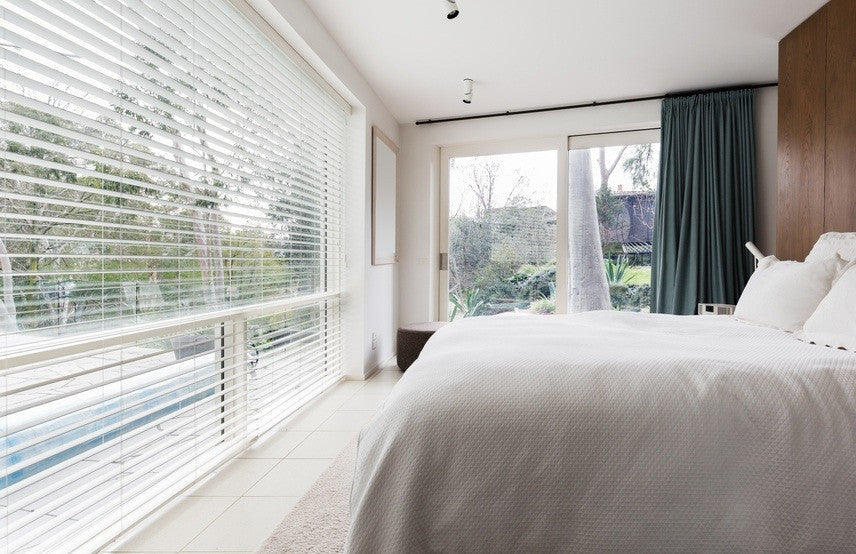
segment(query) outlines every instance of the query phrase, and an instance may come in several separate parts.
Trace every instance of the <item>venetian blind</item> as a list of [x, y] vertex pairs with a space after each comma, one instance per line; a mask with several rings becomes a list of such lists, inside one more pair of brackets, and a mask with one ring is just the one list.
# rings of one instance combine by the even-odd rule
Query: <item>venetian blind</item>
[[291, 52], [286, 52], [228, 0], [10, 0], [2, 3], [0, 38], [2, 117], [0, 185], [0, 335], [3, 404], [0, 496], [7, 507], [1, 530], [7, 549], [88, 547], [123, 529], [227, 459], [251, 437], [267, 430], [339, 376], [340, 344], [338, 308], [347, 109]]

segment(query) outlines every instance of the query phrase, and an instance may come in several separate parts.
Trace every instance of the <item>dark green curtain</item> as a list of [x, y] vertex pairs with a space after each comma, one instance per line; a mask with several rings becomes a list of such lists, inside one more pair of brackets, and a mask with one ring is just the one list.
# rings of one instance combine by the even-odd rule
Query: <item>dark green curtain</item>
[[698, 302], [735, 304], [754, 268], [753, 257], [743, 248], [746, 241], [755, 240], [755, 212], [756, 178], [754, 125], [754, 90], [735, 90], [665, 98], [662, 106], [661, 149], [660, 172], [657, 198], [652, 266], [652, 312], [677, 314], [695, 314]]

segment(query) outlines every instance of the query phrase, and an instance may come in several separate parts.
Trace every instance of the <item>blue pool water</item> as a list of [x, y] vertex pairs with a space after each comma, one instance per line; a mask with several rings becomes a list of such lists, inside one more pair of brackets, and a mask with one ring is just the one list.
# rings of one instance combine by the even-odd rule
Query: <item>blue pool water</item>
[[[0, 428], [22, 429], [2, 437], [0, 467], [5, 475], [0, 476], [0, 490], [20, 482], [58, 464], [76, 457], [81, 457], [94, 448], [120, 439], [123, 435], [186, 407], [216, 395], [215, 381], [219, 378], [212, 363], [201, 369], [187, 371], [186, 362], [177, 362], [172, 366], [155, 371], [147, 375], [126, 380], [123, 384], [116, 384], [53, 401], [19, 413], [0, 418]], [[46, 420], [51, 412], [68, 414], [33, 425], [28, 425], [28, 421]], [[122, 395], [119, 387], [141, 389]], [[108, 397], [120, 394], [108, 400], [97, 402], [98, 396]], [[49, 436], [62, 429], [68, 429], [51, 438], [38, 439]], [[11, 467], [17, 468], [6, 474]], [[80, 442], [86, 436], [92, 437]]]

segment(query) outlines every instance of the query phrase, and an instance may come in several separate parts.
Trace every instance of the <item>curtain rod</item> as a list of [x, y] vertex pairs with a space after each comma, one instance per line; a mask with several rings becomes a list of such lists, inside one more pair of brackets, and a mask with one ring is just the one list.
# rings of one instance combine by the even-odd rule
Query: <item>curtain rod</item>
[[732, 86], [708, 89], [703, 89], [630, 98], [617, 100], [597, 101], [586, 103], [517, 110], [512, 110], [467, 116], [462, 116], [432, 119], [416, 120], [415, 125], [422, 125], [490, 118], [558, 111], [582, 108], [604, 106], [664, 99], [691, 95], [747, 89], [755, 89], [778, 86], [777, 81], [768, 83]]

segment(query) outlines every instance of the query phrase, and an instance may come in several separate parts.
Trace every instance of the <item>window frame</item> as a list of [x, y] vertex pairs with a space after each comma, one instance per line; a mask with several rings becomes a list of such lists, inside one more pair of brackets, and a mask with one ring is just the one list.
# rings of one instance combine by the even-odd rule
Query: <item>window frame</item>
[[443, 259], [448, 260], [449, 250], [449, 162], [452, 158], [521, 153], [543, 151], [555, 151], [557, 155], [556, 177], [557, 181], [557, 209], [556, 296], [557, 300], [555, 314], [564, 314], [568, 312], [569, 296], [569, 262], [568, 258], [569, 224], [569, 150], [573, 148], [587, 148], [603, 146], [630, 144], [641, 137], [641, 142], [660, 142], [660, 126], [641, 125], [637, 127], [622, 128], [614, 130], [567, 134], [555, 137], [504, 140], [492, 142], [488, 141], [444, 146], [439, 147], [439, 188], [437, 196], [437, 215], [435, 221], [439, 221], [437, 239], [439, 258], [431, 262], [435, 283], [429, 285], [436, 295], [432, 316], [438, 321], [448, 321], [449, 269], [442, 269]]

